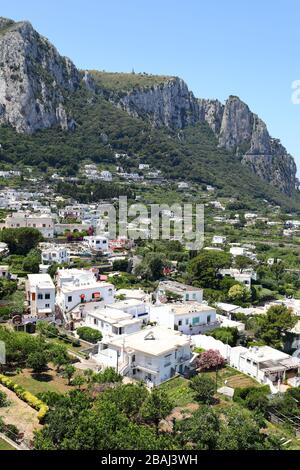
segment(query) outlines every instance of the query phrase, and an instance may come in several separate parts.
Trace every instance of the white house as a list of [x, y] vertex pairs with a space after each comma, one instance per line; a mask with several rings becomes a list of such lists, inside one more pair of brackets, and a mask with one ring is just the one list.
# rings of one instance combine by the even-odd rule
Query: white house
[[85, 239], [88, 243], [90, 248], [98, 252], [104, 252], [108, 251], [109, 247], [108, 240], [107, 238], [102, 236], [97, 235], [95, 236], [84, 237], [84, 241]]
[[85, 313], [85, 324], [90, 327], [96, 329], [102, 333], [104, 339], [107, 338], [111, 338], [120, 335], [126, 335], [134, 333], [141, 330], [142, 324], [143, 323], [142, 319], [137, 318], [128, 313], [124, 312], [121, 310], [115, 309], [110, 306], [101, 307], [96, 304], [92, 305], [91, 304]]
[[38, 320], [44, 320], [53, 322], [55, 319], [55, 287], [53, 282], [49, 274], [29, 274], [26, 283], [26, 296], [28, 307], [28, 315], [32, 317], [32, 321], [35, 322]]
[[299, 376], [300, 368], [300, 360], [287, 354], [267, 346], [261, 346], [259, 347], [252, 347], [248, 349], [243, 347], [236, 347], [231, 349], [230, 360], [230, 365], [236, 368], [240, 371], [252, 377], [262, 384], [269, 385], [272, 393], [276, 393], [282, 389], [281, 384], [286, 380]]
[[35, 228], [40, 231], [44, 238], [53, 238], [54, 234], [54, 221], [52, 215], [42, 214], [38, 215], [19, 212], [7, 216], [5, 222], [5, 228], [22, 228], [26, 227]]
[[214, 237], [213, 235], [212, 244], [215, 245], [222, 245], [226, 243], [226, 236], [215, 235]]
[[219, 326], [216, 317], [216, 311], [215, 309], [204, 304], [193, 302], [194, 303], [172, 304], [150, 305], [150, 321], [155, 322], [159, 325], [168, 328], [177, 330], [188, 335], [199, 334]]
[[230, 254], [235, 257], [236, 256], [245, 256], [246, 254], [246, 248], [238, 246], [232, 246], [230, 249]]
[[157, 290], [157, 302], [166, 302], [168, 294], [171, 294], [179, 297], [180, 300], [185, 302], [189, 301], [193, 301], [201, 303], [203, 300], [203, 290], [199, 288], [183, 284], [176, 281], [163, 281], [159, 283]]
[[42, 249], [41, 250], [41, 255], [43, 264], [47, 265], [56, 263], [61, 264], [70, 262], [70, 252], [66, 247], [62, 245], [48, 244], [44, 244]]
[[200, 348], [218, 350], [222, 356], [226, 359], [230, 366], [235, 368], [241, 372], [250, 376], [262, 384], [270, 387], [271, 393], [275, 394], [286, 390], [284, 383], [286, 381], [291, 385], [298, 382], [300, 370], [300, 359], [289, 355], [285, 353], [272, 348], [268, 346], [252, 347], [248, 349], [242, 346], [232, 347], [220, 341], [208, 336], [202, 335], [193, 336], [193, 344]]
[[106, 304], [112, 303], [114, 301], [115, 289], [113, 284], [97, 281], [94, 273], [86, 270], [68, 269], [63, 269], [57, 271], [57, 288], [56, 303], [63, 313], [69, 312], [80, 304], [83, 304], [87, 302], [96, 302], [102, 300]]
[[193, 356], [189, 337], [179, 332], [161, 327], [148, 327], [140, 331], [126, 336], [118, 337], [100, 342], [99, 347], [98, 354], [92, 357], [103, 367], [114, 367], [121, 375], [130, 377], [143, 381], [150, 387], [156, 386], [174, 376], [176, 373], [183, 374], [189, 370], [191, 362]]
[[240, 272], [240, 270], [232, 268], [228, 269], [221, 269], [219, 273], [223, 276], [229, 276], [233, 278], [238, 282], [242, 284], [249, 289], [251, 289], [251, 286], [252, 280], [256, 280], [256, 273], [252, 270], [246, 270], [242, 272]]

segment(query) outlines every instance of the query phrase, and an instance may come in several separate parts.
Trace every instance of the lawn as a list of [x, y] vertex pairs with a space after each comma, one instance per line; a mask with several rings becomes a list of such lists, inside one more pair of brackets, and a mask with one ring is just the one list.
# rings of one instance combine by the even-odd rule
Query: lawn
[[42, 393], [50, 391], [52, 392], [63, 393], [67, 392], [73, 388], [67, 385], [67, 380], [57, 375], [55, 371], [51, 368], [47, 369], [49, 370], [43, 373], [39, 374], [32, 374], [30, 369], [24, 369], [22, 372], [11, 377], [13, 381], [22, 386], [36, 396], [38, 393]]
[[162, 384], [160, 388], [165, 391], [176, 407], [183, 407], [191, 403], [195, 403], [194, 395], [193, 391], [189, 387], [189, 381], [181, 377], [175, 377]]
[[[218, 388], [226, 385], [233, 388], [240, 388], [252, 386], [260, 386], [260, 384], [256, 381], [250, 377], [246, 375], [241, 373], [234, 369], [228, 366], [225, 367], [217, 372], [217, 382]], [[214, 380], [216, 377], [216, 371], [206, 372], [205, 373], [210, 375]]]
[[16, 450], [15, 448], [11, 446], [11, 445], [1, 438], [0, 439], [0, 451], [6, 451], [4, 450], [8, 451], [7, 450], [11, 451], [12, 450]]
[[[176, 407], [183, 407], [192, 403], [196, 403], [193, 391], [189, 387], [189, 380], [176, 376], [163, 384], [159, 387], [165, 391]], [[259, 386], [261, 385], [250, 377], [238, 372], [234, 369], [227, 366], [217, 372], [217, 384], [218, 388], [224, 386], [226, 380], [226, 385], [233, 388], [255, 386]], [[216, 380], [216, 374], [215, 370], [210, 372], [202, 372], [208, 375], [214, 380]]]

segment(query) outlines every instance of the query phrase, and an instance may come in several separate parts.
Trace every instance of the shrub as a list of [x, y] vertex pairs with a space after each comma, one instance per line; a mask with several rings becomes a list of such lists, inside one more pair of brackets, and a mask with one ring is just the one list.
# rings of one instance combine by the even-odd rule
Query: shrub
[[94, 329], [89, 327], [81, 327], [77, 329], [77, 333], [81, 339], [91, 343], [96, 343], [102, 339], [102, 333], [97, 330]]
[[206, 370], [215, 369], [218, 367], [223, 367], [225, 363], [224, 359], [219, 352], [220, 351], [210, 349], [201, 353], [200, 357], [197, 360], [197, 366], [202, 370]]
[[21, 386], [15, 383], [8, 377], [0, 374], [0, 383], [6, 387], [14, 392], [19, 398], [25, 402], [30, 406], [38, 411], [38, 416], [39, 422], [42, 422], [46, 415], [49, 409], [47, 405], [40, 400], [30, 392], [26, 390]]

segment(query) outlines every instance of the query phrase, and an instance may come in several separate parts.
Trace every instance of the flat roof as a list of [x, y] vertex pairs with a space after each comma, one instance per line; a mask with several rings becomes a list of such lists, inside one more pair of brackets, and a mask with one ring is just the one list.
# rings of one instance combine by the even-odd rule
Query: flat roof
[[161, 281], [159, 284], [158, 288], [163, 287], [167, 289], [170, 288], [168, 289], [181, 292], [198, 291], [203, 291], [201, 290], [203, 289], [192, 286], [177, 282], [178, 281]]
[[268, 361], [281, 361], [285, 359], [292, 357], [287, 354], [277, 350], [268, 346], [261, 346], [259, 347], [252, 347], [248, 349], [243, 353], [240, 355], [243, 357], [255, 360], [255, 362], [260, 362], [260, 363]]
[[48, 274], [28, 274], [28, 281], [31, 286], [35, 286], [47, 288], [55, 288], [55, 287], [50, 275]]
[[119, 338], [113, 339], [108, 343], [119, 347], [124, 347], [127, 349], [135, 350], [153, 356], [159, 356], [163, 354], [166, 354], [180, 347], [189, 345], [190, 341], [188, 336], [184, 335], [177, 331], [157, 326], [155, 327], [149, 327], [135, 333]]

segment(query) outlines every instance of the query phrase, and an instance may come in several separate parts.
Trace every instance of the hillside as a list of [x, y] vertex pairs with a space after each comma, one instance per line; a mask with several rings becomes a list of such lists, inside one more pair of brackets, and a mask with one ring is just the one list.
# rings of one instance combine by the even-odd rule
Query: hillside
[[265, 124], [237, 97], [230, 96], [224, 105], [217, 100], [196, 99], [183, 80], [177, 77], [169, 77], [144, 74], [112, 73], [93, 71], [79, 71], [69, 59], [60, 56], [56, 49], [44, 38], [37, 33], [28, 22], [14, 23], [10, 20], [0, 19], [0, 159], [1, 167], [29, 165], [34, 166], [49, 175], [58, 170], [66, 175], [76, 175], [83, 160], [90, 160], [96, 163], [116, 164], [115, 152], [126, 152], [130, 157], [126, 163], [127, 168], [137, 170], [139, 163], [150, 163], [152, 167], [162, 170], [164, 177], [172, 181], [185, 179], [199, 184], [210, 184], [216, 187], [219, 195], [231, 196], [254, 203], [263, 198], [292, 210], [300, 210], [300, 196], [296, 189], [296, 164], [277, 139], [270, 137]]

